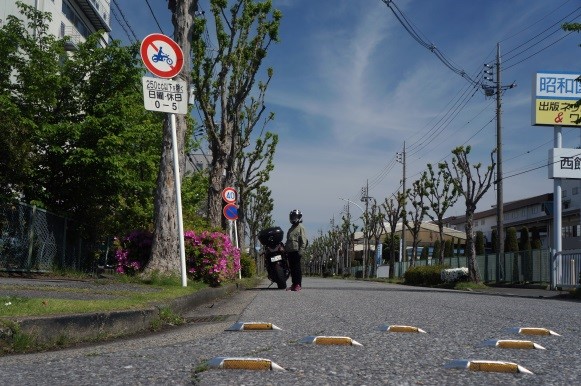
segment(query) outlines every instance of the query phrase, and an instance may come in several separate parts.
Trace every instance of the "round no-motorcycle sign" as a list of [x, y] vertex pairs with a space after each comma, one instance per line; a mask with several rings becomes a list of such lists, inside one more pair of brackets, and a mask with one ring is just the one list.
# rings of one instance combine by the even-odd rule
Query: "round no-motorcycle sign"
[[184, 65], [184, 56], [181, 47], [173, 40], [167, 36], [159, 33], [155, 33], [147, 36], [143, 39], [140, 49], [140, 54], [143, 62], [147, 69], [154, 75], [161, 78], [168, 79], [172, 78], [179, 74]]

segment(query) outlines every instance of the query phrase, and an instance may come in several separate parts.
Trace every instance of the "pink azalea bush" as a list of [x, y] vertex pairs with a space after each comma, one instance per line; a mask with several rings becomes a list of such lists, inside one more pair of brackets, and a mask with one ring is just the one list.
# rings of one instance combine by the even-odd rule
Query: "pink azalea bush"
[[200, 280], [212, 286], [219, 286], [222, 282], [235, 279], [240, 269], [240, 252], [231, 242], [230, 238], [224, 233], [204, 231], [198, 234], [192, 231], [186, 231], [184, 235], [186, 256], [186, 264], [188, 272], [195, 280]]
[[117, 248], [115, 256], [116, 256], [117, 262], [116, 273], [123, 274], [133, 275], [142, 270], [149, 261], [152, 242], [152, 233], [148, 231], [134, 230], [127, 236], [121, 239], [116, 237], [114, 241]]
[[[184, 236], [186, 259], [186, 269], [191, 278], [202, 281], [211, 286], [218, 286], [223, 282], [236, 279], [241, 266], [240, 261], [240, 252], [232, 243], [229, 237], [223, 233], [204, 231], [197, 233], [193, 231], [185, 231]], [[116, 271], [121, 274], [134, 275], [143, 270], [149, 261], [152, 241], [152, 233], [145, 231], [134, 231], [123, 239], [116, 238], [117, 251], [116, 249], [117, 266]]]

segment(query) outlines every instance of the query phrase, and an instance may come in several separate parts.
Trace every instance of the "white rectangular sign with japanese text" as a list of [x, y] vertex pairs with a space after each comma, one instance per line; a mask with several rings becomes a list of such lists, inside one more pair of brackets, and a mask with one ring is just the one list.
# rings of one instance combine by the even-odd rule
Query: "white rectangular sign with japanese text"
[[558, 178], [577, 179], [581, 179], [581, 149], [559, 148], [549, 149], [549, 179]]
[[188, 114], [188, 94], [185, 82], [148, 77], [142, 77], [144, 97], [144, 106], [146, 110], [180, 114]]

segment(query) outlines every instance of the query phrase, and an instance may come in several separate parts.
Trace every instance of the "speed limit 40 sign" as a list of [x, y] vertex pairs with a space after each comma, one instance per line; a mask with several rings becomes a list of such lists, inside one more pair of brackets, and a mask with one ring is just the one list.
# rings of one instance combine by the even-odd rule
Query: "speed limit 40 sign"
[[155, 111], [178, 114], [188, 114], [188, 95], [186, 83], [182, 81], [175, 81], [149, 77], [142, 77], [144, 96], [144, 106], [146, 110]]
[[237, 202], [236, 201], [237, 196], [237, 192], [234, 188], [230, 187], [226, 187], [222, 192], [222, 197], [225, 202], [229, 204]]

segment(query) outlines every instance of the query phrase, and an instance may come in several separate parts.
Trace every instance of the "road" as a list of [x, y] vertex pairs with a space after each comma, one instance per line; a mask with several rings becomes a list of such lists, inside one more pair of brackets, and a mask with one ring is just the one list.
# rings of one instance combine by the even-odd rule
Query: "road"
[[[0, 357], [0, 385], [265, 385], [461, 385], [572, 385], [581, 382], [581, 303], [558, 300], [494, 296], [486, 294], [418, 288], [370, 282], [304, 278], [304, 290], [297, 292], [260, 288], [240, 292], [232, 297], [199, 307], [188, 314], [189, 323], [158, 334], [54, 352]], [[206, 361], [218, 357], [265, 358], [282, 367], [284, 371], [225, 370], [205, 367]], [[480, 372], [445, 368], [447, 363], [457, 359], [515, 362], [534, 374]], [[480, 346], [488, 339], [523, 339], [533, 341], [547, 349], [507, 349]], [[348, 336], [363, 346], [300, 343], [307, 336]], [[225, 332], [235, 321], [272, 323], [282, 330]], [[508, 331], [513, 327], [542, 327], [557, 332], [562, 336], [521, 336]], [[380, 327], [386, 325], [411, 325], [423, 329], [427, 333], [400, 333], [383, 331]]]

